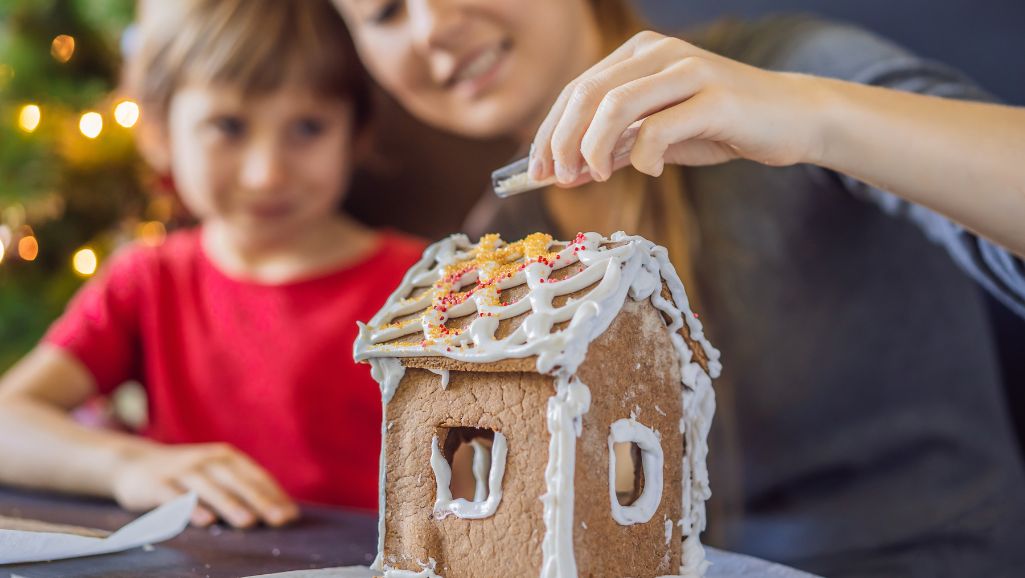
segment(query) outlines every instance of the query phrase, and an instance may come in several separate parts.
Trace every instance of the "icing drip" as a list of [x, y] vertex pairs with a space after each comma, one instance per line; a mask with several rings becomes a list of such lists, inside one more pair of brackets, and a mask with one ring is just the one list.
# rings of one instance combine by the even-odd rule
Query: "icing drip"
[[384, 550], [386, 496], [385, 491], [386, 455], [384, 442], [388, 430], [387, 406], [406, 371], [399, 360], [394, 358], [378, 358], [370, 360], [372, 377], [379, 383], [382, 390], [382, 413], [381, 448], [379, 462], [379, 509], [378, 532], [378, 546], [377, 555], [371, 567], [376, 570], [384, 570], [385, 566], [382, 558]]
[[[493, 515], [497, 509], [502, 497], [502, 481], [504, 474], [507, 452], [507, 440], [501, 432], [495, 432], [494, 442], [490, 451], [476, 440], [471, 443], [475, 450], [473, 468], [477, 484], [474, 501], [468, 501], [463, 498], [453, 499], [450, 488], [451, 478], [451, 468], [440, 448], [438, 437], [434, 436], [431, 449], [431, 464], [436, 480], [436, 501], [434, 507], [434, 517], [439, 520], [451, 515], [465, 519], [481, 519]], [[487, 486], [484, 485], [483, 474], [488, 473]], [[486, 460], [481, 457], [489, 455], [490, 459]]]
[[441, 379], [441, 385], [442, 389], [447, 389], [449, 384], [450, 376], [450, 371], [446, 369], [443, 370], [429, 369], [433, 373], [439, 375]]
[[563, 578], [577, 575], [573, 546], [573, 528], [575, 441], [581, 432], [581, 417], [588, 411], [591, 397], [589, 389], [577, 379], [561, 376], [556, 381], [556, 395], [548, 399], [547, 424], [550, 435], [549, 460], [545, 470], [546, 493], [542, 497], [545, 532], [542, 542], [543, 565], [541, 574], [542, 578]]

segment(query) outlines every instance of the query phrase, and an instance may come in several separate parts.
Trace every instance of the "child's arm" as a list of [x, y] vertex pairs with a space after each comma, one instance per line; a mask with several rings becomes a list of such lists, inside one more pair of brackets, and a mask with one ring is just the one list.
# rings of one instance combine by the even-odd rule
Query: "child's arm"
[[594, 179], [605, 180], [614, 169], [610, 155], [620, 135], [631, 123], [644, 118], [628, 163], [647, 174], [660, 175], [665, 163], [703, 165], [744, 158], [771, 165], [810, 163], [833, 169], [933, 209], [1025, 256], [1025, 166], [1021, 159], [1025, 144], [1025, 109], [963, 102], [894, 91], [813, 76], [767, 71], [705, 51], [679, 39], [648, 32], [637, 36], [566, 87], [534, 139], [533, 177], [539, 179], [553, 173], [569, 184], [578, 168], [589, 168]]
[[0, 483], [63, 492], [87, 494], [115, 498], [123, 507], [133, 510], [147, 509], [169, 500], [187, 490], [196, 490], [203, 504], [193, 514], [193, 524], [206, 525], [221, 517], [235, 526], [246, 527], [260, 521], [279, 526], [296, 518], [297, 508], [266, 472], [237, 450], [222, 444], [166, 446], [124, 433], [87, 428], [76, 424], [67, 413], [94, 395], [96, 390], [91, 375], [75, 358], [56, 347], [44, 344], [39, 346], [12, 368], [0, 382]]

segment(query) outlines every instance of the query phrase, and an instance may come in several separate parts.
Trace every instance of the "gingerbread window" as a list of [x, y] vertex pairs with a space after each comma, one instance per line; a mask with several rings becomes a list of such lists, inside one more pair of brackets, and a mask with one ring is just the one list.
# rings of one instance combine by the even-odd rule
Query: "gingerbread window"
[[631, 418], [618, 420], [611, 425], [608, 443], [609, 455], [609, 488], [612, 516], [621, 526], [649, 522], [660, 505], [663, 487], [663, 454], [659, 433]]
[[434, 518], [442, 519], [450, 515], [465, 519], [481, 519], [493, 515], [501, 502], [502, 494], [501, 482], [504, 474], [507, 451], [506, 437], [501, 433], [482, 428], [466, 427], [440, 428], [439, 433], [433, 438], [431, 452], [431, 464], [436, 480], [436, 499], [434, 507]]

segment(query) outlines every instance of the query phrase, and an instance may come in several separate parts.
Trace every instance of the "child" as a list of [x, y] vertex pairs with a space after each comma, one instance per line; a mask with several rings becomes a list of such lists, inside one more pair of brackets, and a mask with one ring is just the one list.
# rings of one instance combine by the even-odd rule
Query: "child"
[[[420, 242], [367, 229], [338, 211], [349, 179], [355, 143], [366, 127], [368, 87], [340, 18], [327, 0], [191, 0], [162, 16], [161, 33], [146, 34], [138, 57], [140, 97], [148, 124], [147, 158], [172, 176], [185, 206], [197, 217], [200, 226], [170, 235], [160, 247], [132, 246], [111, 259], [102, 274], [85, 285], [39, 345], [3, 377], [0, 388], [0, 483], [110, 497], [132, 511], [150, 508], [190, 489], [201, 497], [192, 522], [203, 526], [220, 518], [237, 527], [285, 524], [298, 516], [293, 499], [374, 509], [377, 503], [381, 395], [365, 369], [351, 362], [350, 347], [356, 335], [356, 320], [369, 318], [423, 250]], [[107, 394], [129, 378], [142, 382], [149, 395], [149, 424], [144, 438], [78, 426], [67, 413], [93, 396]]]

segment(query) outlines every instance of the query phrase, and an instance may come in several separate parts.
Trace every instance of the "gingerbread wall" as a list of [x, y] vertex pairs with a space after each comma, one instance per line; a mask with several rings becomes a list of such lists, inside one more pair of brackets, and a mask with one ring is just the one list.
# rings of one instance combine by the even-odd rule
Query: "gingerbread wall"
[[[547, 461], [549, 437], [544, 414], [550, 397], [554, 394], [553, 378], [532, 373], [514, 372], [475, 372], [451, 371], [448, 389], [442, 389], [439, 376], [425, 369], [409, 368], [387, 409], [386, 462], [385, 561], [390, 567], [420, 571], [420, 563], [434, 557], [437, 563], [436, 572], [446, 578], [484, 578], [538, 576], [542, 561], [541, 546], [544, 529], [540, 496], [545, 493], [544, 472]], [[508, 446], [502, 501], [493, 517], [470, 521], [451, 516], [435, 521], [432, 516], [437, 487], [430, 463], [432, 437], [438, 434], [438, 428], [459, 426], [487, 428], [505, 434]]]
[[[629, 300], [607, 331], [590, 345], [587, 358], [576, 374], [591, 389], [591, 407], [583, 419], [582, 435], [577, 441], [575, 482], [574, 537], [578, 574], [581, 578], [620, 577], [648, 578], [677, 573], [680, 566], [682, 533], [675, 522], [681, 518], [681, 488], [683, 441], [679, 426], [682, 410], [682, 388], [679, 362], [661, 314], [648, 301], [638, 302]], [[632, 411], [637, 417], [637, 421], [661, 434], [664, 484], [661, 502], [654, 516], [647, 523], [624, 526], [612, 519], [608, 478], [609, 462], [608, 439], [612, 422], [631, 416]], [[672, 535], [667, 545], [665, 522], [671, 520]]]

